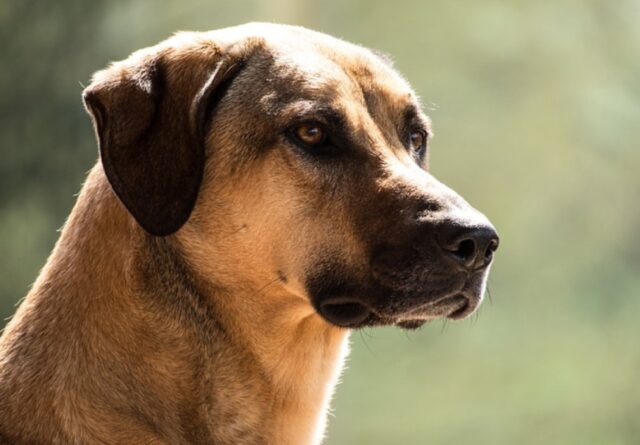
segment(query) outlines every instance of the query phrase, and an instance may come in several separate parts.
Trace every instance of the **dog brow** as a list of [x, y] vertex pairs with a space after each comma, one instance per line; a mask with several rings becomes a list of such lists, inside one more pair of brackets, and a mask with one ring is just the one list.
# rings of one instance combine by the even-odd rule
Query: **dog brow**
[[301, 120], [319, 119], [325, 121], [324, 123], [341, 128], [347, 127], [347, 120], [344, 114], [339, 110], [328, 104], [316, 101], [307, 100], [303, 100], [290, 105], [288, 114], [295, 116], [294, 119]]
[[431, 119], [427, 116], [421, 111], [413, 104], [410, 104], [405, 107], [404, 112], [403, 111], [404, 122], [408, 124], [420, 124], [427, 131], [428, 135], [432, 135], [432, 124]]

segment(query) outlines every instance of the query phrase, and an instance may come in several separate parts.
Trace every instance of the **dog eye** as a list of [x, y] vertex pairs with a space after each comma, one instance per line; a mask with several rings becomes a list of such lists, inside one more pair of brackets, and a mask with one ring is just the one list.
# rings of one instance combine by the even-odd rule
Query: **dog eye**
[[320, 124], [312, 122], [300, 124], [295, 127], [293, 132], [297, 139], [306, 145], [311, 146], [317, 146], [321, 145], [325, 142], [326, 138], [326, 133]]
[[427, 138], [427, 133], [423, 130], [419, 129], [415, 129], [410, 132], [409, 138], [409, 147], [413, 153], [417, 153], [423, 150], [426, 146]]

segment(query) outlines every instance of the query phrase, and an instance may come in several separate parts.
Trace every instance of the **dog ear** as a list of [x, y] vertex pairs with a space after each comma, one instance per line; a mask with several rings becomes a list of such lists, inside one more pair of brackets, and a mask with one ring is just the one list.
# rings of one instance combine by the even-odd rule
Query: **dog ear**
[[92, 84], [83, 91], [84, 103], [92, 118], [97, 136], [101, 160], [107, 177], [115, 193], [138, 223], [148, 232], [159, 237], [173, 234], [187, 221], [195, 204], [204, 171], [204, 140], [205, 122], [214, 104], [221, 97], [214, 92], [225, 87], [241, 66], [223, 60], [208, 68], [200, 62], [190, 70], [186, 61], [176, 61], [182, 66], [174, 67], [171, 60], [166, 61], [161, 57], [149, 57], [132, 65], [117, 64], [95, 75]]

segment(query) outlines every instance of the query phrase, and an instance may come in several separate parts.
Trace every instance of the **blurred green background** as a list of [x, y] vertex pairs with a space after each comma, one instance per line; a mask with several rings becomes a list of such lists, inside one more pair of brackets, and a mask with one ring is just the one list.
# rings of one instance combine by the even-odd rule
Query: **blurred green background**
[[326, 444], [640, 444], [640, 96], [640, 2], [628, 0], [487, 1], [352, 0], [148, 1], [3, 0], [0, 4], [0, 250], [0, 320], [10, 316], [43, 265], [97, 151], [90, 123], [81, 104], [80, 93], [93, 71], [180, 30], [206, 30], [257, 20], [300, 24], [390, 53], [422, 98], [437, 130], [431, 156], [433, 173], [490, 216], [503, 238], [490, 281], [491, 298], [471, 320], [455, 323], [433, 323], [418, 332], [406, 333], [393, 329], [371, 329], [353, 334], [353, 351], [336, 396]]

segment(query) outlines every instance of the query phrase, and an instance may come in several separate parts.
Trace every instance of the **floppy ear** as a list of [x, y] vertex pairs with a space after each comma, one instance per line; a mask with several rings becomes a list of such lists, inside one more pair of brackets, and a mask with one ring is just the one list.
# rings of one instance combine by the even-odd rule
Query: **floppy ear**
[[184, 59], [177, 61], [182, 66], [175, 67], [160, 57], [149, 57], [133, 65], [117, 64], [107, 70], [97, 73], [92, 84], [83, 91], [84, 104], [92, 117], [98, 140], [101, 160], [107, 177], [115, 193], [138, 223], [148, 232], [159, 237], [173, 234], [187, 221], [195, 204], [204, 171], [204, 133], [206, 120], [213, 105], [211, 101], [220, 99], [214, 92], [219, 89], [226, 89], [225, 85], [235, 73], [239, 65], [221, 61], [206, 68], [200, 63], [190, 68]]

